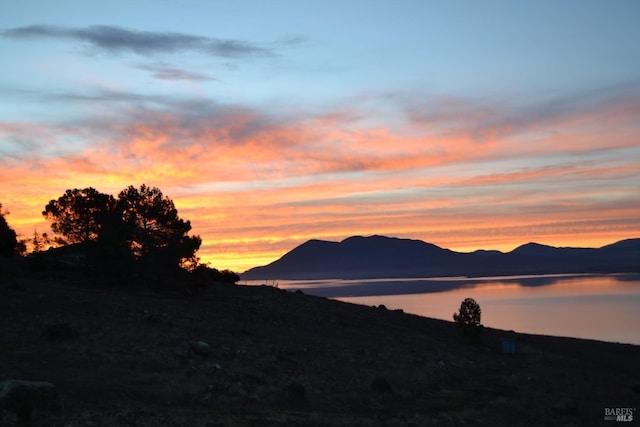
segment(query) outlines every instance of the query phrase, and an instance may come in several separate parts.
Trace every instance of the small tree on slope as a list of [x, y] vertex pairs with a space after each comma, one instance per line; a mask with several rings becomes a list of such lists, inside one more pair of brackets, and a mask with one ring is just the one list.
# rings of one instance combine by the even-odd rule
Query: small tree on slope
[[481, 318], [481, 309], [478, 303], [472, 298], [467, 298], [461, 302], [459, 313], [453, 313], [453, 318], [456, 326], [461, 334], [469, 336], [478, 336], [482, 331], [482, 326], [480, 322]]

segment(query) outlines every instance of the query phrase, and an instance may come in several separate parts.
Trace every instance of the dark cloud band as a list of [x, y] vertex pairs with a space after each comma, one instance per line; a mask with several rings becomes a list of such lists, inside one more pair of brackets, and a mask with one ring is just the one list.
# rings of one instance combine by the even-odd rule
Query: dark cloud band
[[184, 51], [195, 51], [209, 55], [229, 58], [257, 56], [271, 56], [276, 53], [270, 48], [244, 41], [228, 39], [220, 39], [173, 32], [161, 32], [137, 31], [115, 26], [92, 26], [84, 28], [73, 28], [45, 25], [33, 25], [7, 29], [1, 32], [2, 36], [25, 39], [36, 38], [73, 39], [88, 43], [94, 48], [109, 52], [130, 52], [142, 55], [151, 55], [159, 53], [172, 53]]

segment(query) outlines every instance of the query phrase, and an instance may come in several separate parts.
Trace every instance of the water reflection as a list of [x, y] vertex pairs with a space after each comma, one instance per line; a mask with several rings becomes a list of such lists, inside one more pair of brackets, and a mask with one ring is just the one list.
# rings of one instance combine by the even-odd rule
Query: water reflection
[[[640, 275], [604, 275], [600, 276], [588, 275], [565, 275], [532, 275], [510, 276], [480, 277], [473, 278], [467, 277], [411, 278], [340, 280], [309, 280], [273, 282], [273, 284], [285, 289], [294, 290], [301, 290], [309, 294], [331, 298], [359, 297], [372, 296], [404, 295], [445, 292], [460, 289], [470, 289], [480, 287], [512, 286], [519, 287], [543, 287], [557, 285], [569, 281], [587, 282], [589, 278], [598, 278], [598, 286], [603, 285], [607, 281], [634, 283], [640, 281]], [[254, 282], [245, 284], [263, 284]]]
[[354, 303], [375, 306], [383, 304], [390, 309], [402, 309], [406, 312], [439, 319], [450, 320], [464, 298], [473, 297], [482, 307], [482, 323], [489, 327], [531, 333], [594, 339], [617, 342], [640, 344], [640, 275], [626, 274], [622, 275], [560, 275], [469, 278], [463, 277], [403, 279], [347, 280], [323, 281], [286, 281], [278, 283], [279, 287], [292, 290], [299, 289], [306, 293]]

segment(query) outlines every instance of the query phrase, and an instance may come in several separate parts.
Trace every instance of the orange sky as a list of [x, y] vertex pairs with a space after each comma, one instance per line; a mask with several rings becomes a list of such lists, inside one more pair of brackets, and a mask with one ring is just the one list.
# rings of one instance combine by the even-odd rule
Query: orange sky
[[[66, 189], [90, 186], [114, 195], [128, 185], [156, 185], [175, 202], [181, 216], [192, 221], [193, 233], [202, 236], [201, 258], [216, 267], [239, 271], [271, 262], [295, 246], [313, 238], [341, 240], [352, 235], [380, 234], [421, 239], [454, 250], [496, 249], [509, 250], [530, 240], [552, 245], [599, 246], [621, 239], [640, 236], [640, 158], [637, 104], [625, 99], [609, 99], [602, 103], [530, 124], [478, 126], [475, 117], [455, 119], [468, 121], [459, 133], [415, 118], [393, 128], [363, 124], [361, 111], [306, 118], [272, 117], [262, 111], [226, 111], [224, 120], [214, 121], [207, 114], [190, 118], [187, 124], [181, 115], [147, 110], [124, 121], [83, 125], [103, 127], [96, 138], [85, 129], [51, 126], [45, 123], [11, 123], [0, 128], [2, 136], [46, 135], [37, 151], [5, 159], [0, 175], [4, 187], [1, 202], [10, 213], [7, 220], [23, 237], [49, 229], [40, 213], [50, 199], [59, 197]], [[56, 140], [88, 138], [89, 142], [67, 151]]]
[[340, 240], [355, 235], [382, 235], [419, 239], [453, 250], [510, 249], [530, 241], [557, 246], [600, 246], [640, 235], [640, 77], [640, 2], [583, 1], [580, 6], [555, 2], [428, 2], [400, 0], [387, 2], [327, 1], [318, 2], [241, 0], [224, 2], [142, 1], [85, 2], [20, 0], [0, 7], [0, 92], [0, 202], [10, 213], [6, 220], [24, 238], [49, 229], [41, 213], [47, 203], [69, 189], [90, 187], [115, 195], [128, 186], [158, 186], [203, 240], [199, 256], [214, 267], [239, 271], [271, 262], [308, 239]]

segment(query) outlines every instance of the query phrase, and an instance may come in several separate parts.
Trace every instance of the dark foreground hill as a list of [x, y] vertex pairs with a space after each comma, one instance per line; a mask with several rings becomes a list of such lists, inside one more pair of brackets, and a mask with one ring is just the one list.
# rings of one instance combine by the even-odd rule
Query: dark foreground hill
[[357, 236], [338, 242], [311, 240], [295, 248], [269, 265], [253, 268], [242, 274], [242, 279], [253, 280], [292, 279], [350, 279], [406, 277], [465, 276], [513, 275], [522, 274], [640, 272], [640, 239], [629, 239], [599, 248], [561, 248], [532, 243], [525, 244], [508, 253], [480, 250], [470, 253], [460, 253], [418, 240], [392, 238], [383, 236], [361, 237]]
[[[640, 346], [529, 335], [486, 329], [478, 346], [461, 342], [452, 324], [393, 311], [349, 304], [268, 287], [231, 286], [219, 288], [217, 295], [190, 297], [131, 293], [123, 290], [87, 289], [87, 283], [68, 284], [22, 279], [0, 279], [0, 380], [10, 378], [55, 383], [65, 403], [61, 417], [56, 418], [35, 412], [32, 426], [208, 426], [512, 426], [613, 425], [604, 419], [605, 408], [637, 407], [640, 400]], [[500, 352], [502, 339], [515, 343], [516, 353], [508, 356]], [[0, 427], [12, 426], [16, 417], [7, 414]]]

